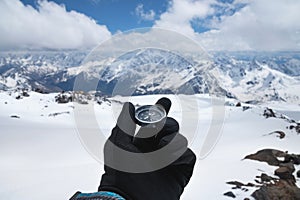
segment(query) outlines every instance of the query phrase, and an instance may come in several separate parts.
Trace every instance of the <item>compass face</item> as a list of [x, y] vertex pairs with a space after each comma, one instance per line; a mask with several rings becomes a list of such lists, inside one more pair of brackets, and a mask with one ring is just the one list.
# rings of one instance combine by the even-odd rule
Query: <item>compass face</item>
[[155, 123], [160, 121], [164, 118], [166, 117], [166, 113], [164, 109], [162, 107], [155, 105], [146, 105], [139, 107], [136, 111], [135, 116], [138, 121], [145, 124]]

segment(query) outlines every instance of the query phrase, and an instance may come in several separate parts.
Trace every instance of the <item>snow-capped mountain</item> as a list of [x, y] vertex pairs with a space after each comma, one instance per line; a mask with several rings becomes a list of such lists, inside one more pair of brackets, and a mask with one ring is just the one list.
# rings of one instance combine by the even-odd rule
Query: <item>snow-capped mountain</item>
[[[197, 93], [216, 93], [236, 98], [242, 101], [263, 102], [273, 100], [299, 103], [300, 99], [298, 92], [300, 88], [300, 52], [278, 52], [272, 53], [250, 52], [213, 52], [210, 60], [185, 58], [175, 53], [162, 50], [147, 48], [149, 49], [139, 49], [125, 54], [117, 58], [112, 57], [102, 61], [81, 63], [88, 53], [84, 51], [56, 52], [50, 52], [4, 53], [0, 53], [0, 89], [25, 88], [34, 89], [38, 88], [48, 92], [66, 90], [73, 90], [75, 79], [80, 80], [80, 87], [76, 90], [97, 90], [106, 95], [116, 94], [116, 88], [120, 87], [121, 94], [133, 94], [138, 95], [143, 94], [182, 93], [186, 94]], [[90, 84], [92, 82], [98, 82], [97, 86]]]
[[128, 53], [114, 59], [112, 59], [105, 63], [99, 63], [85, 68], [86, 70], [81, 72], [87, 77], [99, 79], [98, 89], [97, 89], [106, 93], [110, 94], [112, 93], [111, 88], [115, 88], [121, 85], [126, 85], [126, 87], [122, 87], [123, 95], [130, 91], [137, 95], [143, 94], [182, 93], [188, 94], [189, 93], [203, 93], [208, 91], [207, 85], [204, 81], [206, 74], [204, 70], [206, 70], [212, 66], [212, 62], [208, 61], [197, 62], [190, 60], [188, 60], [177, 54], [163, 50], [153, 49], [140, 49]]
[[300, 90], [300, 75], [299, 77], [300, 69], [300, 54], [296, 53], [286, 53], [266, 53], [261, 55], [260, 53], [243, 53], [219, 54], [219, 53], [214, 56], [216, 65], [220, 75], [218, 78], [220, 80], [221, 86], [234, 95], [234, 96], [243, 101], [272, 101], [276, 100], [292, 102], [299, 102], [299, 95], [298, 91]]
[[88, 52], [82, 51], [39, 51], [35, 52], [0, 52], [0, 89], [21, 88], [25, 88], [30, 89], [39, 88], [49, 92], [52, 91], [62, 90], [63, 88], [59, 87], [59, 82], [63, 81], [64, 77], [65, 69], [69, 67], [79, 66], [84, 58]]

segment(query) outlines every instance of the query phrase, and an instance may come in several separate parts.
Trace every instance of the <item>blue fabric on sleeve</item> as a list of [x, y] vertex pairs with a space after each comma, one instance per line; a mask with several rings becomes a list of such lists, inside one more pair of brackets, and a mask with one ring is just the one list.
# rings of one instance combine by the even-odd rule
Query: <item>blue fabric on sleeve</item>
[[113, 192], [105, 191], [98, 191], [100, 192], [90, 193], [81, 193], [79, 192], [74, 195], [70, 200], [127, 200], [118, 194]]

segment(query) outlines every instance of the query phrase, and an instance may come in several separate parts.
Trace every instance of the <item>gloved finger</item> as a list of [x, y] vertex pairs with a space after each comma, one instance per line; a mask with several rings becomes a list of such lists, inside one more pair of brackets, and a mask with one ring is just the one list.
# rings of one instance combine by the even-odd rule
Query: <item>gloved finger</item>
[[170, 100], [171, 99], [169, 99], [165, 97], [164, 97], [160, 99], [156, 102], [156, 105], [161, 105], [164, 109], [165, 110], [167, 115], [168, 115], [170, 109], [172, 104]]
[[150, 152], [154, 149], [155, 145], [156, 147], [155, 138], [158, 132], [156, 128], [152, 126], [146, 125], [148, 126], [142, 126], [139, 130], [138, 132], [133, 139], [133, 144], [143, 152]]
[[113, 153], [114, 145], [118, 147], [128, 151], [135, 152], [137, 151], [137, 149], [132, 143], [132, 142], [136, 127], [136, 124], [134, 118], [135, 109], [132, 103], [128, 102], [126, 102], [123, 106], [123, 107], [117, 120], [117, 124], [116, 125], [113, 129], [109, 138], [105, 145], [105, 155], [110, 155], [110, 153]]
[[126, 102], [123, 106], [122, 110], [118, 118], [116, 127], [120, 129], [121, 131], [130, 136], [133, 136], [135, 133], [136, 128], [135, 115], [135, 108], [133, 104], [129, 102]]
[[141, 151], [145, 152], [149, 152], [158, 149], [158, 145], [161, 139], [165, 136], [173, 133], [177, 133], [179, 130], [179, 126], [178, 122], [174, 119], [169, 117], [165, 119], [163, 123], [159, 123], [155, 125], [152, 124], [142, 127], [141, 128], [136, 135], [133, 142], [135, 146], [136, 146], [141, 149]]
[[171, 152], [176, 152], [182, 149], [187, 149], [188, 143], [187, 139], [181, 134], [177, 132], [176, 132], [163, 136], [159, 142], [158, 147], [161, 148], [167, 145], [169, 145], [168, 149], [169, 148]]
[[156, 154], [156, 156], [151, 158], [151, 161], [155, 163], [160, 162], [164, 160], [173, 160], [171, 161], [173, 162], [169, 164], [172, 165], [174, 164], [171, 164], [182, 156], [184, 155], [187, 150], [187, 146], [188, 144], [187, 140], [184, 136], [177, 132], [165, 136], [161, 139], [157, 147], [157, 150], [159, 150], [159, 154]]
[[163, 128], [157, 133], [156, 138], [158, 141], [159, 142], [163, 137], [173, 133], [178, 133], [179, 131], [179, 124], [174, 118], [168, 117], [167, 118], [165, 121]]

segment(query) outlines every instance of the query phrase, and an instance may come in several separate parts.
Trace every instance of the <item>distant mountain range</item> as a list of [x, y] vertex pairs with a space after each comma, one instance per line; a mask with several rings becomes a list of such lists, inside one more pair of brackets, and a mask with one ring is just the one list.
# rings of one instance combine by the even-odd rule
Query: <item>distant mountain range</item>
[[170, 93], [177, 94], [208, 93], [212, 93], [238, 99], [244, 102], [284, 101], [295, 103], [300, 103], [300, 52], [211, 52], [211, 59], [203, 59], [195, 57], [183, 57], [177, 54], [163, 50], [149, 48], [132, 51], [117, 58], [112, 57], [105, 60], [94, 62], [82, 62], [89, 52], [84, 51], [49, 51], [27, 52], [0, 52], [0, 90], [27, 89], [31, 90], [38, 89], [48, 92], [73, 90], [75, 80], [80, 81], [75, 90], [96, 90], [104, 95], [129, 94], [137, 95]]

